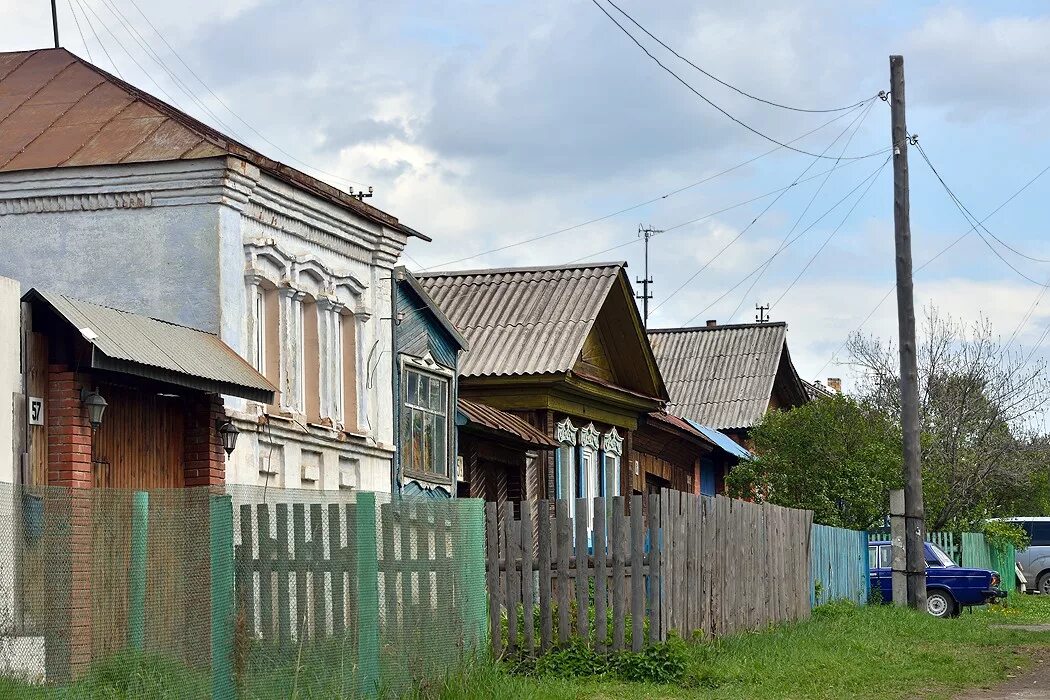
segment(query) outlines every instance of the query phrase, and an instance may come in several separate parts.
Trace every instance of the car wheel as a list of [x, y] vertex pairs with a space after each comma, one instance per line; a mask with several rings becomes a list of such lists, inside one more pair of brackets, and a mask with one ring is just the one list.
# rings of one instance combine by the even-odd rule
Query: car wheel
[[1044, 595], [1050, 595], [1050, 572], [1046, 572], [1039, 577], [1037, 584], [1037, 590]]
[[953, 598], [950, 594], [942, 590], [936, 589], [927, 591], [927, 609], [928, 613], [935, 617], [942, 618], [952, 617], [956, 606]]

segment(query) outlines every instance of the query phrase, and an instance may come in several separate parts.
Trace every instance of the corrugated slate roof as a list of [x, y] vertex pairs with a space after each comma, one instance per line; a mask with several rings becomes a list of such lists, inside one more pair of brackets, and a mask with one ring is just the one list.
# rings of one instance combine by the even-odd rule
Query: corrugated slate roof
[[40, 299], [74, 327], [93, 346], [92, 367], [127, 373], [209, 392], [232, 395], [268, 403], [272, 402], [275, 387], [224, 342], [211, 333], [87, 302], [62, 295], [33, 289], [24, 296], [26, 300]]
[[768, 408], [781, 356], [785, 352], [786, 324], [781, 322], [674, 329], [650, 330], [648, 335], [671, 398], [667, 411], [717, 429], [748, 428], [759, 422]]
[[398, 222], [396, 218], [322, 181], [272, 159], [197, 120], [182, 111], [112, 75], [62, 48], [0, 53], [0, 171], [205, 158], [229, 154], [244, 159], [277, 178], [310, 191], [370, 219], [402, 231], [406, 235], [431, 240], [424, 235]]
[[468, 340], [471, 348], [460, 361], [460, 375], [466, 377], [492, 375], [496, 376], [557, 373], [571, 370], [596, 319], [624, 264], [618, 262], [578, 266], [563, 266], [539, 268], [512, 268], [415, 274], [420, 284]]
[[543, 449], [555, 449], [558, 444], [522, 419], [499, 409], [462, 398], [458, 398], [457, 403], [458, 410], [467, 418], [468, 422], [481, 426], [485, 428], [507, 434], [511, 438], [531, 446]]

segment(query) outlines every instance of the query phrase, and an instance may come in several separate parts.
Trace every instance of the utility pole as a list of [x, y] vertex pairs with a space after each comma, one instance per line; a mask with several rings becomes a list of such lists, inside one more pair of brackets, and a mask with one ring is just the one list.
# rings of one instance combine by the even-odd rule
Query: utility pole
[[649, 241], [652, 236], [656, 234], [663, 233], [663, 231], [654, 229], [650, 226], [644, 226], [639, 224], [638, 235], [643, 238], [645, 251], [644, 258], [644, 279], [636, 279], [636, 282], [642, 284], [643, 292], [641, 295], [636, 295], [636, 298], [641, 299], [643, 303], [643, 324], [647, 331], [648, 318], [649, 314], [648, 308], [649, 302], [652, 298], [649, 290], [649, 286], [653, 281], [649, 273]]
[[890, 62], [891, 129], [894, 176], [894, 224], [901, 380], [901, 418], [903, 434], [905, 517], [905, 551], [908, 606], [925, 611], [926, 605], [924, 541], [925, 537], [923, 495], [920, 456], [918, 381], [910, 222], [910, 202], [907, 151], [909, 140], [905, 116], [905, 89], [903, 56], [891, 55]]
[[768, 323], [770, 319], [767, 312], [771, 309], [768, 303], [764, 305], [756, 304], [755, 308], [758, 313], [756, 315], [756, 323]]
[[51, 0], [51, 8], [53, 24], [54, 48], [60, 48], [59, 33], [56, 0]]

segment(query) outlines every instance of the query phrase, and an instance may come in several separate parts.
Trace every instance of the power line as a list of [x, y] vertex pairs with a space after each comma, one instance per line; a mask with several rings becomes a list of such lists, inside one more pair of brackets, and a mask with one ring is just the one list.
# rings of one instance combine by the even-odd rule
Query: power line
[[[788, 188], [784, 188], [772, 202], [768, 205], [732, 239], [709, 259], [697, 270], [654, 308], [653, 313], [673, 298], [694, 280], [765, 215], [780, 199], [790, 188], [798, 184], [801, 179], [836, 142], [858, 121], [856, 117], [853, 122], [847, 125], [819, 155], [815, 155], [813, 159], [796, 178]], [[828, 170], [828, 174], [841, 165], [837, 161], [835, 166]]]
[[830, 113], [850, 110], [869, 101], [869, 98], [847, 106], [823, 109], [812, 109], [793, 107], [762, 98], [747, 92], [717, 77], [684, 56], [653, 34], [612, 0], [605, 0], [639, 29], [668, 51], [707, 77], [745, 97], [767, 105], [786, 110], [805, 113]]
[[[834, 360], [836, 355], [844, 348], [850, 337], [859, 331], [897, 288], [894, 284], [865, 317], [857, 327], [853, 329], [839, 345], [816, 374], [816, 376], [820, 376], [828, 365]], [[977, 223], [982, 224], [991, 218], [1026, 190], [1047, 172], [1050, 170], [1048, 165], [1031, 178], [999, 205]], [[970, 229], [959, 236], [936, 254], [921, 265], [915, 268], [915, 273], [923, 270], [975, 231], [977, 226], [971, 223]]]
[[367, 187], [366, 183], [361, 183], [306, 163], [284, 149], [269, 139], [255, 127], [236, 112], [200, 77], [167, 40], [164, 34], [160, 32], [140, 8], [136, 0], [129, 0], [138, 13], [176, 58], [219, 104], [263, 141], [293, 161], [316, 172], [350, 184]]
[[[828, 173], [815, 191], [804, 209], [786, 234], [777, 251], [782, 250], [790, 236], [796, 229], [829, 180], [832, 173], [839, 165], [842, 160], [836, 160], [835, 165]], [[771, 264], [771, 262], [763, 267], [752, 281], [749, 287], [742, 296], [737, 306], [729, 317], [730, 323], [740, 310]], [[854, 138], [871, 110], [874, 100], [862, 111], [859, 122], [840, 152], [840, 158]]]
[[119, 68], [109, 53], [107, 48], [101, 41], [96, 31], [88, 13], [85, 7], [88, 1], [74, 0], [84, 15], [86, 23], [88, 24], [90, 30], [94, 37], [96, 42], [102, 49], [117, 76], [123, 79], [123, 76]]
[[[758, 136], [780, 146], [799, 153], [813, 157], [830, 158], [826, 156], [820, 156], [811, 152], [793, 147], [762, 132], [731, 114], [708, 98], [662, 62], [654, 55], [633, 35], [596, 0], [590, 0], [597, 7], [640, 49], [661, 68], [707, 104], [735, 123]], [[844, 159], [862, 159], [874, 156], [878, 152], [874, 152], [866, 155], [845, 157]], [[868, 99], [874, 100], [876, 95]]]
[[72, 4], [72, 0], [67, 0], [67, 4], [70, 12], [75, 22], [75, 24], [90, 62], [94, 63], [91, 53], [90, 48], [87, 43], [76, 13], [73, 8]]
[[[783, 146], [777, 146], [758, 155], [704, 178], [666, 193], [595, 218], [583, 222], [467, 256], [433, 265], [425, 270], [441, 268], [506, 250], [594, 224], [669, 198], [730, 173], [776, 152]], [[847, 116], [851, 113], [846, 112], [787, 142], [793, 143], [805, 138], [825, 128], [836, 121]], [[669, 231], [694, 222], [696, 220], [663, 229]]]
[[688, 326], [698, 317], [727, 296], [758, 272], [762, 267], [774, 259], [783, 251], [804, 235], [818, 223], [869, 181], [877, 176], [889, 161], [889, 156], [882, 164], [863, 179], [840, 199], [793, 238], [782, 248], [777, 250], [768, 258], [762, 262], [748, 274], [693, 316], [683, 325]]

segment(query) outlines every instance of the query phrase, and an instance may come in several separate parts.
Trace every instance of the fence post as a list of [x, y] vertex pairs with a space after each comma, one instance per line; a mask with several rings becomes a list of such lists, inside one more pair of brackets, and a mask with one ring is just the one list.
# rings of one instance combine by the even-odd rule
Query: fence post
[[140, 652], [144, 647], [145, 618], [146, 576], [148, 540], [148, 520], [149, 492], [139, 491], [133, 494], [132, 499], [130, 565], [129, 569], [128, 634], [130, 648]]
[[374, 493], [358, 493], [356, 501], [356, 529], [358, 608], [357, 626], [358, 646], [358, 693], [361, 698], [377, 698], [379, 678], [378, 668], [379, 658], [378, 566], [376, 536], [376, 498]]
[[451, 508], [459, 510], [458, 519], [459, 528], [454, 534], [453, 546], [458, 548], [457, 541], [462, 536], [463, 557], [460, 561], [459, 571], [462, 594], [465, 649], [468, 655], [474, 655], [484, 650], [488, 642], [487, 638], [485, 518], [485, 502], [479, 499], [456, 499], [451, 502]]
[[211, 629], [211, 684], [213, 700], [231, 699], [235, 697], [235, 685], [233, 675], [233, 638], [235, 602], [234, 598], [233, 531], [232, 498], [228, 495], [212, 495], [209, 499], [210, 571], [211, 605], [210, 615]]

